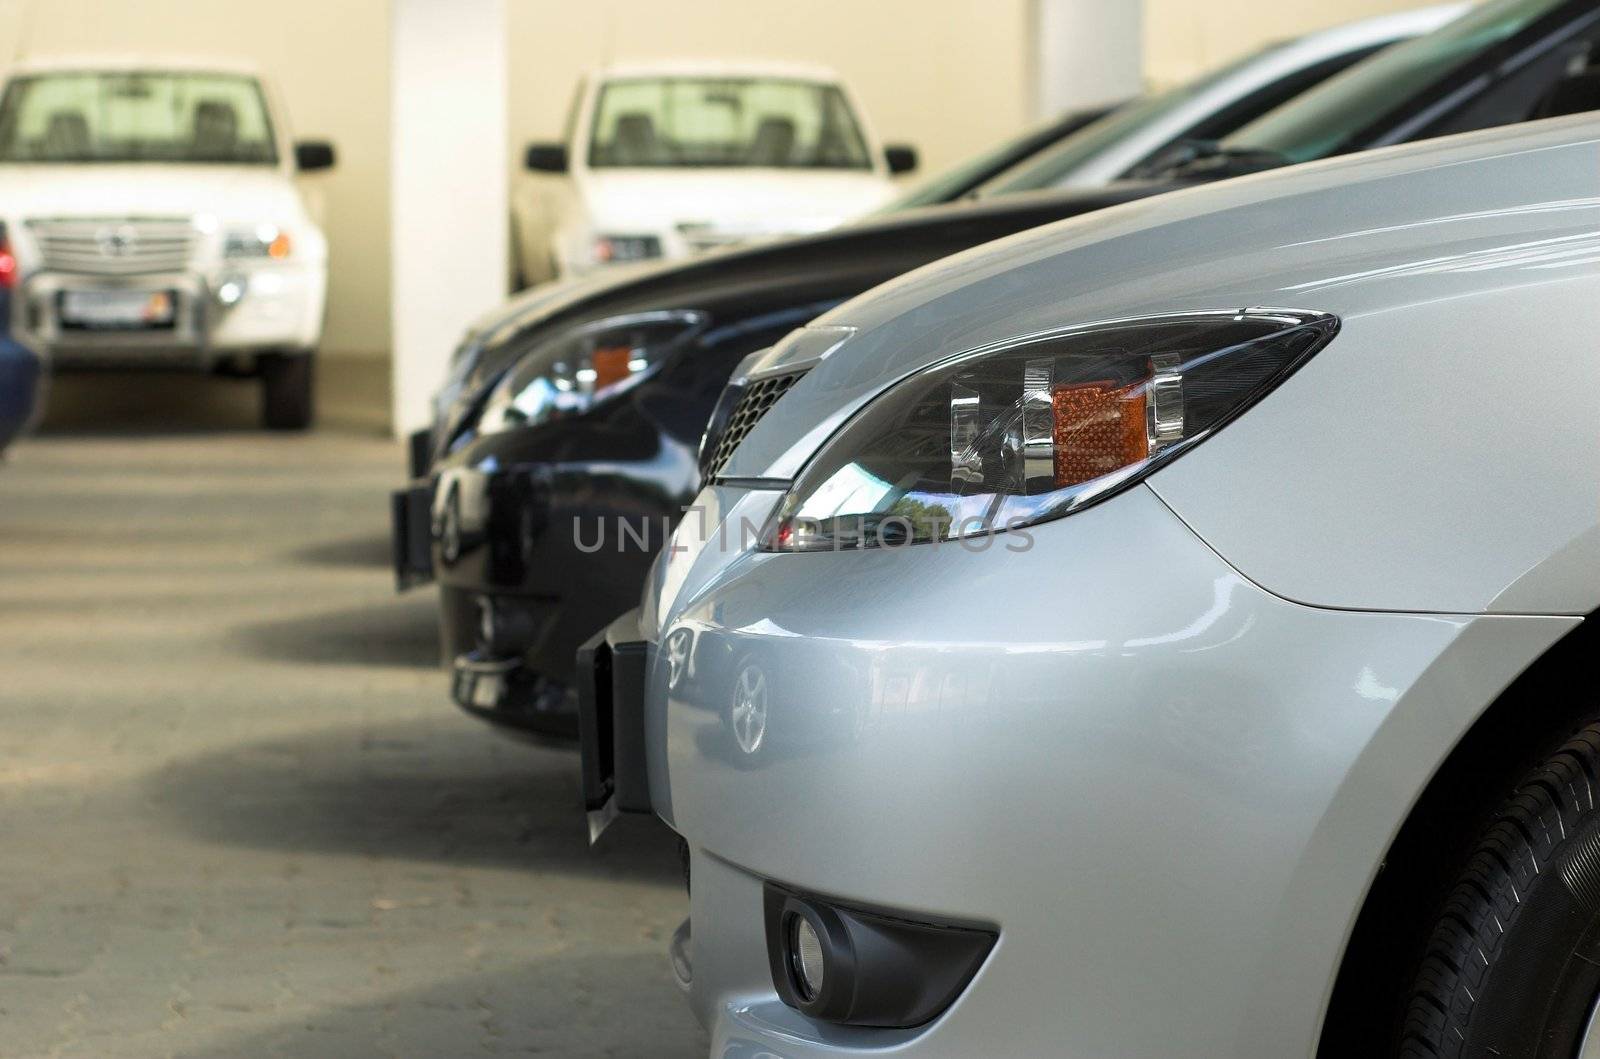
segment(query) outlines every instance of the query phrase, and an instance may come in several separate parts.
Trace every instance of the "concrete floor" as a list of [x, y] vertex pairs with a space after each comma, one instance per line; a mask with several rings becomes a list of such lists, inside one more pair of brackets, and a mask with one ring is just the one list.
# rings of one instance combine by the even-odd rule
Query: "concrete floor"
[[327, 434], [283, 438], [242, 430], [197, 429], [165, 436], [55, 433], [23, 443], [0, 468], [0, 1056], [228, 1056], [705, 1055], [708, 1046], [667, 975], [663, 943], [687, 909], [672, 839], [659, 826], [628, 819], [591, 853], [580, 820], [574, 758], [509, 742], [453, 710], [437, 667], [432, 594], [394, 595], [387, 565], [386, 491], [401, 478], [401, 448], [388, 440]]

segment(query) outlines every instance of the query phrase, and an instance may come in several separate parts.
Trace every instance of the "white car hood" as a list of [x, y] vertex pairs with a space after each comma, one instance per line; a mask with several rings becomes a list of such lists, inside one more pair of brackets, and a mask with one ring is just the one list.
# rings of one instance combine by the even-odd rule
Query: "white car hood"
[[869, 171], [843, 171], [696, 168], [677, 170], [641, 169], [583, 173], [577, 181], [595, 231], [619, 234], [647, 234], [677, 229], [680, 225], [708, 227], [713, 233], [743, 237], [808, 233], [823, 230], [876, 208], [893, 196], [893, 186], [882, 175]]
[[302, 209], [294, 186], [279, 168], [263, 166], [177, 165], [153, 163], [56, 165], [0, 164], [0, 211], [14, 218], [57, 217], [184, 217], [209, 215], [224, 221], [285, 222], [299, 218]]

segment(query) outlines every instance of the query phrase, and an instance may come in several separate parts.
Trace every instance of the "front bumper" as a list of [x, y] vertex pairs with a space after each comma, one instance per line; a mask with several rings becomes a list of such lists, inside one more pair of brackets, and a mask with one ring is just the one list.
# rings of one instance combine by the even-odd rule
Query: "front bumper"
[[[576, 651], [593, 633], [636, 604], [650, 564], [692, 493], [698, 474], [694, 452], [674, 442], [662, 441], [644, 457], [635, 459], [541, 460], [519, 450], [517, 432], [489, 437], [438, 467], [431, 498], [432, 575], [446, 592], [504, 601], [524, 612], [518, 653], [529, 670], [557, 683], [571, 684]], [[409, 518], [413, 542], [420, 538], [422, 517]], [[571, 449], [584, 452], [585, 438], [572, 441]]]
[[[1111, 501], [1021, 536], [995, 538], [982, 554], [949, 544], [860, 553], [773, 555], [719, 542], [680, 541], [645, 598], [646, 688], [640, 709], [650, 806], [688, 841], [692, 863], [693, 1007], [713, 1033], [713, 1054], [824, 1057], [914, 1046], [919, 1057], [1005, 1054], [1282, 1056], [1312, 1054], [1345, 939], [1378, 863], [1434, 763], [1501, 688], [1573, 624], [1572, 620], [1335, 612], [1301, 606], [1267, 594], [1224, 563], [1145, 487]], [[1000, 940], [973, 982], [945, 1013], [915, 1030], [869, 1030], [814, 1023], [779, 1001], [768, 966], [761, 897], [768, 881], [914, 917], [998, 924]], [[779, 496], [717, 487], [700, 498], [722, 524], [761, 523]], [[751, 673], [762, 676], [762, 738], [742, 734], [733, 707], [750, 697]]]
[[554, 684], [528, 669], [520, 657], [498, 655], [479, 649], [455, 655], [451, 664], [451, 696], [456, 705], [468, 713], [510, 732], [541, 741], [549, 740], [567, 744], [579, 733], [574, 698], [564, 686]]
[[[324, 265], [308, 262], [212, 276], [192, 271], [111, 275], [40, 271], [25, 277], [12, 326], [33, 347], [49, 351], [55, 369], [70, 370], [129, 367], [204, 370], [237, 353], [314, 349], [320, 341], [326, 282]], [[175, 303], [170, 324], [146, 329], [120, 328], [89, 330], [71, 327], [61, 314], [62, 294], [81, 291], [168, 293]], [[217, 296], [217, 289], [229, 280], [242, 285], [243, 293], [235, 304], [225, 305]]]

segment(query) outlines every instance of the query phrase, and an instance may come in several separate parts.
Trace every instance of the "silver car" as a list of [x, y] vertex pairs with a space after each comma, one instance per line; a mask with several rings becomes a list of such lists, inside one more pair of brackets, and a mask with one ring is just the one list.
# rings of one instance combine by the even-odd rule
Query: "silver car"
[[1020, 235], [940, 262], [843, 305], [746, 366], [743, 380], [770, 408], [736, 421], [744, 436], [659, 563], [640, 609], [585, 648], [597, 675], [584, 695], [584, 779], [596, 829], [616, 810], [653, 810], [687, 842], [692, 914], [671, 945], [674, 965], [720, 1057], [984, 1056], [1598, 1055], [1600, 979], [1600, 698], [1592, 688], [1600, 593], [1600, 120], [1553, 120], [1334, 160], [1152, 199]]

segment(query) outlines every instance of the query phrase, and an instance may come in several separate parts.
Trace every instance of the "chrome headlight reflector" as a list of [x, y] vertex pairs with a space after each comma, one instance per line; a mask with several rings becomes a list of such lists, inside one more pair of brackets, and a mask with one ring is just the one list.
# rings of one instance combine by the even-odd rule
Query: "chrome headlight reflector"
[[1109, 322], [1027, 336], [960, 354], [911, 376], [872, 401], [831, 439], [795, 480], [764, 537], [764, 548], [776, 551], [838, 550], [932, 542], [1016, 529], [1072, 513], [1126, 488], [1213, 433], [1279, 384], [1336, 334], [1340, 321], [1332, 315], [1292, 310], [1252, 309], [1190, 312]]
[[478, 431], [483, 434], [536, 425], [564, 416], [578, 414], [635, 386], [656, 371], [672, 354], [692, 340], [707, 324], [706, 314], [697, 311], [676, 310], [648, 312], [614, 317], [577, 327], [529, 351], [495, 386], [484, 406]]

